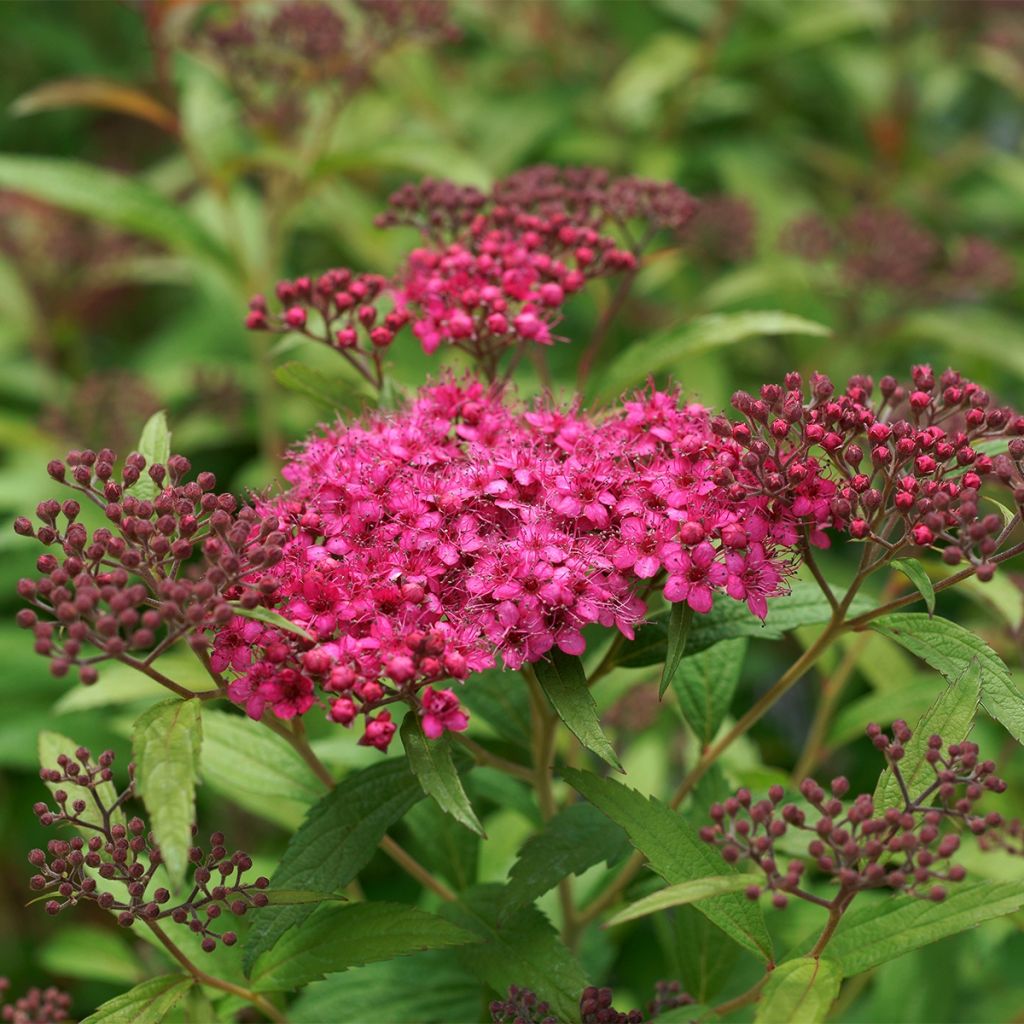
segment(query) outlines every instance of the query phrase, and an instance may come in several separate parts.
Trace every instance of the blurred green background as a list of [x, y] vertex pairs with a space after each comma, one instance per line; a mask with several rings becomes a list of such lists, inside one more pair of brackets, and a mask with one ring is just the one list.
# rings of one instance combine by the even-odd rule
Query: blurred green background
[[[1010, 1], [802, 0], [462, 0], [388, 22], [390, 6], [224, 4], [9, 1], [0, 6], [5, 53], [0, 72], [0, 517], [7, 523], [53, 492], [44, 464], [74, 445], [131, 449], [148, 414], [167, 408], [177, 450], [239, 492], [273, 481], [283, 448], [331, 413], [330, 404], [281, 388], [274, 371], [292, 359], [337, 374], [330, 352], [244, 332], [246, 299], [280, 278], [343, 264], [388, 274], [415, 236], [372, 227], [388, 193], [404, 181], [433, 174], [480, 186], [529, 163], [600, 164], [614, 171], [673, 180], [709, 202], [681, 247], [655, 251], [587, 389], [592, 400], [607, 399], [656, 371], [713, 407], [792, 368], [833, 374], [905, 372], [913, 361], [956, 366], [1020, 407], [1024, 402], [1021, 273], [1024, 269], [1024, 5]], [[100, 912], [54, 921], [27, 903], [27, 850], [43, 840], [34, 820], [36, 732], [44, 727], [126, 751], [126, 723], [148, 693], [111, 670], [102, 690], [73, 689], [52, 677], [14, 625], [14, 580], [31, 571], [36, 548], [6, 529], [0, 536], [4, 576], [0, 630], [0, 968], [20, 988], [54, 978], [71, 988], [80, 1014], [138, 978], [141, 962]], [[904, 958], [847, 987], [839, 1020], [1021, 1021], [1021, 921], [1003, 920]], [[654, 714], [642, 674], [633, 672], [603, 700], [633, 766], [634, 783], [654, 793], [678, 776], [680, 723], [675, 713]], [[1012, 571], [949, 602], [945, 612], [984, 634], [1019, 672], [1024, 604]], [[673, 975], [675, 938], [646, 923], [623, 944], [589, 952], [611, 983], [642, 1000], [654, 977]], [[791, 768], [813, 707], [813, 682], [805, 683], [754, 732], [768, 764]], [[228, 806], [209, 782], [200, 808], [240, 842], [268, 858], [283, 847], [290, 809], [262, 818]], [[915, 668], [879, 640], [859, 665], [850, 697], [875, 703], [912, 682]], [[778, 309], [830, 327], [832, 335], [715, 331], [712, 315]], [[500, 879], [529, 824], [506, 809], [487, 824], [494, 840], [480, 877]], [[748, 662], [739, 700], [765, 687], [794, 651], [759, 642]], [[562, 334], [584, 339], [610, 296], [603, 283], [572, 304]], [[411, 386], [436, 369], [409, 338], [391, 350], [396, 379]], [[829, 765], [869, 784], [878, 767], [865, 744], [852, 743]], [[555, 389], [571, 391], [579, 346], [552, 351]], [[769, 777], [742, 744], [728, 766], [736, 779], [760, 784]], [[375, 860], [366, 888], [389, 896], [406, 885]], [[363, 763], [350, 737], [321, 738], [337, 764]], [[992, 756], [1013, 749], [985, 722], [979, 740]], [[1024, 806], [1020, 753], [1002, 766], [1018, 787], [1017, 810]], [[841, 551], [824, 560], [837, 577], [845, 571]], [[518, 380], [524, 393], [539, 387], [527, 366]], [[778, 926], [793, 937], [802, 930], [795, 914]], [[354, 387], [340, 402], [356, 409], [362, 400]]]

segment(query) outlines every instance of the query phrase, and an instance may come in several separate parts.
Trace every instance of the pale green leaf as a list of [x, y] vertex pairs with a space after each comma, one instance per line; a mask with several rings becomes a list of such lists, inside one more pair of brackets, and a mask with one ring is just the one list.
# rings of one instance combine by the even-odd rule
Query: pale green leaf
[[547, 658], [536, 663], [533, 667], [541, 686], [559, 717], [583, 745], [609, 764], [621, 771], [621, 765], [610, 743], [602, 730], [596, 704], [588, 687], [584, 669], [578, 657], [566, 654], [554, 647]]
[[290, 361], [275, 369], [274, 374], [279, 383], [289, 390], [304, 394], [314, 399], [329, 409], [334, 410], [354, 406], [367, 394], [367, 389], [357, 380], [353, 380], [351, 373], [340, 372], [332, 373], [310, 366], [298, 361]]
[[61, 927], [38, 948], [39, 965], [50, 974], [84, 979], [90, 981], [103, 981], [118, 985], [134, 985], [144, 978], [141, 962], [124, 937], [116, 931], [104, 927], [73, 925]]
[[752, 885], [763, 884], [764, 875], [734, 874], [705, 877], [667, 887], [637, 901], [605, 922], [607, 928], [671, 908], [690, 904], [714, 896], [742, 891]]
[[841, 970], [831, 959], [803, 957], [779, 964], [772, 973], [760, 997], [755, 1018], [755, 1024], [819, 1024], [824, 1021], [839, 992], [843, 976]]
[[131, 486], [131, 494], [142, 500], [151, 500], [159, 494], [161, 489], [149, 475], [149, 468], [156, 464], [166, 467], [170, 455], [171, 437], [165, 412], [161, 410], [153, 414], [145, 424], [140, 438], [137, 450], [146, 460], [146, 466], [136, 483]]
[[[95, 789], [95, 796], [87, 789], [72, 782], [46, 783], [52, 795], [58, 788], [68, 794], [68, 807], [77, 799], [83, 799], [86, 803], [85, 809], [78, 815], [82, 821], [94, 825], [103, 825], [103, 816], [97, 804], [97, 798], [106, 807], [112, 806], [116, 800], [117, 794], [113, 782], [101, 782]], [[60, 754], [65, 754], [73, 759], [79, 744], [62, 734], [50, 731], [41, 731], [38, 736], [38, 748], [40, 768], [60, 770], [57, 759]], [[121, 824], [124, 820], [123, 814], [119, 809], [114, 814], [113, 820]]]
[[250, 975], [255, 991], [277, 991], [293, 989], [328, 974], [363, 964], [476, 941], [472, 933], [440, 917], [406, 905], [380, 902], [368, 902], [319, 909], [299, 928], [290, 930], [272, 948], [258, 957]]
[[132, 744], [136, 770], [136, 786], [149, 814], [149, 823], [161, 851], [162, 861], [174, 886], [183, 880], [192, 841], [191, 829], [195, 821], [195, 786], [199, 771], [202, 736], [199, 701], [172, 699], [156, 705], [144, 712], [134, 723]]
[[83, 1020], [81, 1024], [158, 1024], [184, 997], [195, 984], [191, 977], [177, 974], [158, 977], [142, 983], [125, 993], [105, 1002], [92, 1014]]
[[467, 828], [486, 839], [485, 833], [465, 791], [452, 757], [450, 736], [446, 733], [433, 741], [424, 735], [420, 718], [414, 714], [407, 714], [402, 724], [400, 735], [412, 770], [426, 794], [434, 799], [441, 809]]

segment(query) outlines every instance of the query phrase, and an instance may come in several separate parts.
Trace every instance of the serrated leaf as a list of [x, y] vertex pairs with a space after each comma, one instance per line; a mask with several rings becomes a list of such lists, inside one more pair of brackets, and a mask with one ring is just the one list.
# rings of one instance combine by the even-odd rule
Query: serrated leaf
[[741, 954], [741, 948], [736, 942], [692, 905], [676, 908], [666, 919], [674, 936], [675, 953], [678, 959], [678, 976], [686, 979], [687, 990], [701, 1003], [706, 1003], [718, 993], [733, 976], [734, 967]]
[[931, 617], [924, 613], [902, 613], [880, 617], [870, 622], [870, 627], [895, 641], [930, 665], [951, 681], [963, 674], [973, 660], [977, 660], [981, 670], [981, 702], [988, 714], [1003, 725], [1018, 743], [1024, 743], [1024, 696], [1016, 686], [1004, 662], [982, 638], [955, 623], [939, 617]]
[[186, 975], [174, 974], [159, 977], [142, 983], [104, 1003], [92, 1014], [83, 1020], [80, 1024], [158, 1024], [184, 997], [195, 984], [192, 978]]
[[563, 808], [520, 847], [515, 864], [511, 867], [505, 892], [503, 913], [534, 901], [569, 875], [578, 875], [594, 865], [604, 861], [610, 866], [628, 853], [630, 847], [625, 833], [592, 805], [580, 802]]
[[533, 906], [521, 907], [512, 914], [499, 919], [498, 915], [504, 899], [502, 886], [482, 885], [464, 893], [458, 904], [447, 904], [440, 909], [443, 915], [478, 936], [478, 944], [460, 947], [456, 952], [459, 962], [494, 990], [503, 993], [513, 984], [535, 991], [539, 999], [549, 1003], [555, 1016], [562, 1021], [579, 1020], [579, 995], [588, 982], [582, 966], [560, 940], [546, 917]]
[[[85, 799], [86, 809], [78, 816], [85, 822], [95, 825], [103, 825], [103, 816], [96, 802], [97, 796], [105, 807], [110, 807], [116, 801], [117, 793], [112, 782], [102, 782], [95, 788], [96, 798], [86, 788], [70, 782], [52, 783], [45, 783], [51, 794], [60, 788], [69, 794], [69, 804], [78, 799]], [[73, 758], [79, 745], [69, 738], [59, 733], [48, 731], [40, 731], [37, 740], [40, 768], [59, 770], [57, 758], [61, 753]], [[118, 809], [111, 820], [123, 824], [123, 813]]]
[[557, 648], [553, 648], [547, 659], [535, 663], [533, 667], [541, 686], [558, 716], [583, 745], [616, 769], [622, 771], [621, 765], [610, 743], [602, 730], [595, 700], [588, 687], [585, 672], [578, 657], [566, 654]]
[[740, 678], [748, 644], [745, 637], [722, 641], [700, 652], [683, 658], [672, 686], [684, 716], [703, 747], [712, 741], [727, 713]]
[[[695, 829], [683, 817], [666, 805], [611, 779], [602, 779], [590, 773], [566, 768], [562, 776], [582, 795], [625, 830], [634, 846], [647, 857], [652, 869], [671, 885], [728, 874], [721, 856], [700, 839]], [[694, 906], [745, 948], [764, 960], [772, 960], [772, 945], [759, 905], [733, 892], [708, 899]]]
[[199, 771], [202, 736], [199, 701], [172, 699], [152, 706], [134, 722], [132, 743], [136, 772], [136, 786], [149, 814], [149, 823], [161, 851], [162, 861], [174, 886], [182, 881], [188, 861], [188, 851], [192, 844], [191, 830], [195, 820], [195, 786]]
[[668, 618], [666, 642], [666, 657], [659, 686], [659, 701], [663, 696], [668, 687], [674, 680], [686, 648], [687, 639], [693, 618], [693, 609], [686, 603], [680, 602], [672, 605]]
[[171, 437], [165, 412], [161, 409], [149, 418], [143, 428], [136, 451], [146, 459], [146, 466], [139, 478], [131, 487], [131, 494], [142, 500], [151, 500], [159, 494], [161, 489], [149, 475], [149, 468], [156, 464], [160, 464], [166, 467], [170, 455]]
[[[775, 640], [794, 628], [828, 622], [832, 613], [818, 586], [808, 581], [795, 581], [790, 594], [768, 599], [768, 615], [764, 622], [752, 614], [744, 603], [727, 598], [717, 600], [709, 614], [694, 616], [687, 638], [686, 655], [696, 654], [723, 640], [743, 637]], [[643, 667], [663, 663], [667, 655], [667, 615], [654, 615], [649, 622], [636, 630], [636, 639], [623, 645], [616, 664], [626, 667]], [[866, 598], [858, 597], [851, 603], [850, 614], [855, 615], [870, 609], [872, 603]]]
[[[900, 771], [911, 798], [915, 799], [935, 778], [934, 771], [925, 759], [931, 734], [939, 734], [946, 744], [962, 742], [969, 733], [976, 715], [981, 693], [980, 667], [974, 660], [957, 680], [950, 682], [928, 710], [917, 723], [900, 764]], [[874, 796], [875, 804], [881, 810], [891, 807], [903, 807], [904, 801], [897, 781], [891, 769], [886, 769], [880, 777]]]
[[607, 921], [604, 926], [611, 927], [671, 908], [691, 904], [710, 897], [743, 891], [749, 886], [763, 883], [765, 877], [751, 874], [733, 874], [700, 878], [667, 887], [633, 903]]
[[332, 374], [297, 361], [290, 361], [275, 369], [274, 376], [283, 387], [313, 398], [331, 410], [353, 405], [365, 394], [365, 390], [350, 374], [342, 373]]
[[710, 314], [696, 318], [688, 324], [667, 329], [650, 338], [632, 344], [610, 366], [602, 382], [601, 393], [605, 395], [617, 394], [632, 385], [641, 384], [647, 377], [682, 366], [684, 360], [698, 354], [758, 337], [794, 335], [825, 337], [832, 333], [829, 327], [799, 316], [779, 311], [766, 310], [719, 314]]
[[400, 734], [412, 770], [426, 794], [432, 798], [444, 812], [479, 836], [487, 837], [473, 809], [452, 759], [450, 738], [447, 733], [435, 740], [430, 740], [424, 735], [421, 722], [416, 714], [407, 714], [402, 724]]
[[934, 614], [936, 599], [934, 587], [930, 578], [922, 565], [917, 559], [909, 558], [893, 559], [889, 564], [907, 577], [924, 599], [929, 614]]
[[[895, 896], [845, 914], [827, 948], [828, 956], [839, 963], [845, 976], [850, 977], [888, 962], [912, 950], [925, 946], [994, 918], [1017, 912], [1024, 904], [1024, 881], [1000, 882], [981, 881], [960, 883], [951, 886], [945, 900], [939, 903], [907, 896]], [[810, 936], [801, 948], [813, 946], [814, 938]]]
[[269, 888], [263, 891], [268, 900], [268, 906], [285, 906], [307, 904], [317, 904], [346, 901], [347, 897], [341, 894], [315, 890], [283, 889]]
[[[386, 760], [348, 775], [343, 783], [327, 794], [309, 811], [303, 825], [292, 838], [270, 882], [274, 888], [340, 890], [351, 882], [374, 854], [387, 829], [423, 797], [423, 791], [404, 758]], [[261, 909], [248, 935], [245, 947], [245, 965], [248, 970], [259, 955], [270, 949], [285, 932], [309, 919], [311, 910], [307, 905]]]
[[826, 958], [802, 957], [779, 964], [772, 973], [758, 1001], [755, 1024], [817, 1024], [824, 1021], [839, 992], [843, 976], [836, 963]]
[[495, 668], [474, 675], [470, 686], [466, 686], [460, 694], [461, 701], [472, 714], [485, 720], [499, 736], [528, 752], [531, 744], [531, 728], [529, 694], [526, 687], [519, 685], [510, 685], [510, 674]]
[[451, 951], [428, 951], [411, 958], [383, 961], [329, 976], [323, 982], [314, 982], [288, 1007], [288, 1018], [295, 1024], [364, 1024], [369, 1021], [415, 1021], [419, 1024], [450, 1024], [454, 1021], [470, 1021], [478, 1019], [481, 1003], [481, 985], [471, 974], [459, 967]]
[[301, 822], [307, 809], [322, 796], [323, 788], [296, 751], [282, 738], [247, 717], [203, 706], [203, 737], [200, 770], [203, 781], [211, 789], [251, 812], [294, 830]]
[[213, 238], [177, 203], [166, 198], [140, 180], [79, 161], [55, 158], [5, 154], [0, 157], [0, 187], [35, 198], [162, 243], [172, 250], [214, 262], [223, 268], [235, 269], [232, 259], [220, 242]]
[[276, 612], [261, 605], [251, 608], [247, 608], [237, 603], [232, 603], [231, 608], [236, 615], [259, 621], [297, 635], [306, 640], [312, 641], [313, 637], [302, 627]]
[[340, 907], [327, 907], [317, 910], [300, 928], [291, 930], [256, 960], [250, 977], [255, 991], [282, 991], [299, 987], [324, 975], [380, 960], [388, 960], [426, 950], [450, 947], [475, 941], [474, 934], [436, 915], [406, 905], [380, 902], [366, 902]]

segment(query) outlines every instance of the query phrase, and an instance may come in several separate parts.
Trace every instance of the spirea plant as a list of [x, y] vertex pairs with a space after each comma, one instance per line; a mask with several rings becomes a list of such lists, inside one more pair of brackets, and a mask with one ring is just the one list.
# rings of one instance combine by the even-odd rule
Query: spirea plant
[[[845, 983], [886, 960], [1024, 906], [1024, 832], [998, 809], [1006, 784], [970, 734], [979, 715], [1007, 732], [1000, 759], [1024, 739], [1024, 697], [986, 640], [941, 615], [947, 589], [988, 581], [1024, 549], [1024, 417], [954, 370], [913, 365], [905, 378], [790, 373], [720, 410], [704, 408], [679, 381], [591, 403], [587, 382], [651, 250], [716, 251], [713, 233], [745, 222], [740, 201], [719, 197], [705, 209], [680, 186], [582, 168], [529, 167], [483, 191], [433, 179], [399, 189], [377, 223], [419, 238], [390, 274], [339, 266], [289, 280], [250, 301], [246, 327], [316, 342], [373, 395], [362, 412], [327, 421], [287, 454], [281, 480], [244, 497], [218, 491], [215, 477], [173, 452], [165, 416], [155, 415], [134, 452], [73, 450], [47, 467], [61, 493], [14, 526], [42, 547], [18, 620], [57, 676], [102, 688], [107, 669], [134, 670], [165, 691], [131, 726], [131, 764], [45, 732], [40, 777], [51, 793], [33, 811], [54, 837], [29, 854], [24, 886], [60, 924], [91, 905], [153, 946], [146, 978], [88, 1020], [159, 1019], [198, 998], [217, 1019], [327, 1020], [365, 978], [381, 980], [377, 1019], [536, 1021], [824, 1020]], [[825, 788], [809, 777], [834, 751], [831, 728], [849, 664], [827, 677], [792, 781], [778, 768], [748, 786], [734, 753], [749, 731], [818, 665], [876, 635], [930, 667], [924, 714], [893, 699], [881, 724], [861, 724], [880, 756], [874, 790], [855, 793], [842, 775]], [[664, 977], [616, 1004], [603, 947], [607, 929], [672, 926], [681, 906], [700, 922], [704, 957], [738, 964], [732, 977]], [[863, 216], [834, 237], [819, 225], [794, 228], [792, 243], [809, 252], [815, 227], [858, 287], [881, 276], [947, 282], [978, 247], [944, 258], [910, 226], [881, 221], [909, 241], [890, 267], [863, 256]], [[262, 863], [226, 843], [246, 841], [244, 818], [197, 820], [198, 782], [293, 831], [280, 863]], [[685, 765], [668, 800], [648, 797], [648, 780], [627, 770], [645, 724], [664, 715], [676, 723]], [[734, 699], [749, 640], [799, 631], [802, 651], [755, 700]], [[519, 808], [532, 830], [510, 861], [481, 872], [495, 810]], [[560, 395], [546, 386], [545, 353], [562, 344], [579, 349], [579, 391]], [[657, 706], [611, 731], [603, 688], [622, 694], [655, 683]], [[50, 990], [21, 998], [5, 1020], [60, 1020], [67, 1001]], [[604, 281], [604, 308], [588, 338], [569, 330], [575, 297]], [[439, 362], [420, 388], [403, 390], [389, 371], [417, 348]], [[368, 869], [378, 850], [409, 876], [409, 885], [383, 893]], [[783, 940], [772, 915], [806, 903], [806, 935]], [[293, 362], [285, 379], [301, 391], [323, 391], [323, 374]], [[827, 548], [854, 547], [857, 567], [845, 575]], [[533, 396], [516, 385], [530, 364], [542, 385]], [[390, 974], [358, 970], [395, 961]]]

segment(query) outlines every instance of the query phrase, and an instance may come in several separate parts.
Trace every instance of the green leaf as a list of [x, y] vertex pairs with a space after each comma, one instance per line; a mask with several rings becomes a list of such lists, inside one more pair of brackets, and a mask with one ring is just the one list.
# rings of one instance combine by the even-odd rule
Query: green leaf
[[703, 746], [707, 746], [713, 739], [728, 712], [742, 669], [747, 650], [748, 642], [744, 637], [722, 641], [698, 653], [683, 658], [673, 688], [684, 716]]
[[[69, 738], [59, 733], [48, 731], [40, 731], [38, 738], [39, 763], [41, 768], [59, 770], [57, 759], [61, 753], [73, 758], [79, 745]], [[103, 825], [103, 817], [90, 791], [83, 787], [71, 782], [52, 783], [46, 782], [47, 788], [53, 793], [60, 789], [68, 793], [70, 804], [77, 799], [84, 799], [87, 807], [79, 816], [83, 821], [93, 825]], [[117, 793], [112, 782], [102, 782], [95, 788], [96, 795], [105, 807], [110, 807], [116, 801]], [[112, 820], [122, 824], [124, 820], [123, 814], [119, 809]], [[89, 829], [88, 834], [94, 834]]]
[[365, 1024], [369, 1021], [415, 1021], [419, 1024], [450, 1024], [454, 1021], [470, 1021], [478, 1019], [481, 1003], [481, 985], [473, 976], [459, 967], [451, 951], [427, 951], [412, 958], [379, 962], [326, 977], [324, 981], [311, 984], [288, 1009], [288, 1019], [295, 1024]]
[[148, 469], [157, 463], [165, 467], [170, 457], [171, 436], [165, 411], [161, 410], [153, 414], [145, 424], [140, 438], [137, 450], [146, 460], [146, 467], [135, 484], [131, 486], [131, 493], [141, 500], [153, 500], [162, 490], [149, 475]]
[[584, 669], [578, 657], [566, 654], [553, 647], [548, 659], [537, 662], [533, 666], [540, 684], [559, 717], [583, 745], [616, 769], [622, 771], [621, 765], [610, 743], [602, 730], [595, 700], [588, 687]]
[[681, 369], [686, 360], [698, 354], [758, 337], [798, 335], [827, 338], [832, 332], [827, 326], [789, 313], [767, 310], [707, 315], [696, 318], [686, 325], [670, 328], [642, 341], [633, 343], [610, 366], [602, 382], [601, 391], [603, 395], [617, 394], [631, 386], [642, 383], [646, 378], [668, 370]]
[[63, 927], [51, 936], [39, 947], [38, 956], [40, 966], [50, 974], [123, 985], [132, 985], [142, 980], [144, 975], [138, 957], [122, 936], [109, 928], [71, 925]]
[[[840, 963], [844, 976], [850, 977], [888, 962], [908, 952], [970, 928], [988, 920], [1017, 912], [1024, 904], [1024, 881], [1001, 882], [980, 881], [961, 883], [951, 886], [946, 899], [938, 903], [906, 896], [893, 896], [845, 914], [828, 946], [828, 955]], [[808, 948], [814, 943], [810, 937], [804, 945]]]
[[827, 748], [833, 750], [848, 743], [864, 737], [866, 723], [873, 722], [887, 728], [897, 717], [913, 722], [926, 712], [935, 700], [936, 692], [936, 677], [930, 672], [923, 672], [909, 678], [904, 685], [894, 689], [869, 694], [848, 704], [838, 713], [829, 732]]
[[824, 1021], [839, 992], [843, 976], [839, 968], [831, 959], [803, 957], [780, 964], [772, 973], [757, 1005], [755, 1024], [817, 1024]]
[[666, 656], [659, 687], [659, 700], [663, 697], [665, 692], [675, 677], [686, 648], [687, 638], [693, 618], [693, 609], [686, 603], [680, 602], [672, 605], [669, 615], [666, 640]]
[[[347, 776], [343, 783], [325, 795], [309, 812], [303, 825], [292, 838], [271, 880], [273, 888], [339, 890], [351, 882], [374, 854], [387, 829], [423, 797], [423, 791], [404, 758], [384, 760]], [[248, 970], [259, 955], [269, 950], [286, 931], [304, 922], [311, 914], [309, 906], [280, 907], [260, 910], [246, 940], [245, 963]]]
[[[959, 743], [965, 739], [973, 725], [981, 694], [981, 673], [976, 659], [964, 671], [959, 678], [949, 684], [915, 726], [912, 737], [906, 746], [904, 759], [900, 762], [900, 771], [911, 798], [915, 799], [935, 778], [934, 771], [925, 758], [931, 734], [939, 734], [946, 744]], [[881, 810], [891, 807], [903, 808], [904, 801], [898, 782], [891, 769], [886, 769], [880, 777], [874, 796], [876, 806]]]
[[[831, 609], [824, 600], [820, 588], [813, 582], [795, 581], [790, 594], [769, 599], [767, 616], [764, 622], [752, 614], [744, 603], [727, 598], [718, 599], [707, 615], [695, 615], [688, 634], [686, 652], [689, 657], [723, 640], [744, 637], [776, 640], [794, 628], [828, 622], [831, 617]], [[635, 640], [624, 644], [616, 664], [626, 667], [643, 667], [663, 663], [667, 656], [668, 635], [666, 614], [659, 614], [637, 630]], [[858, 597], [851, 603], [850, 614], [855, 615], [871, 609], [868, 598]]]
[[274, 376], [281, 385], [289, 390], [304, 394], [313, 398], [331, 410], [335, 410], [355, 404], [365, 395], [366, 389], [348, 373], [329, 373], [298, 361], [290, 361], [275, 369]]
[[674, 949], [678, 962], [677, 976], [686, 979], [687, 990], [701, 1003], [707, 1003], [732, 979], [735, 965], [741, 954], [740, 946], [691, 904], [678, 908], [658, 921], [665, 920], [674, 936]]
[[[610, 779], [602, 779], [590, 773], [565, 768], [563, 776], [582, 795], [625, 830], [635, 848], [646, 856], [652, 869], [671, 885], [729, 874], [720, 855], [701, 840], [693, 826], [668, 806]], [[772, 960], [772, 946], [759, 905], [733, 892], [705, 900], [694, 906], [741, 945], [763, 960]]]
[[156, 241], [177, 252], [215, 262], [223, 267], [234, 269], [232, 259], [220, 243], [212, 237], [177, 203], [166, 198], [139, 180], [82, 162], [53, 158], [3, 154], [0, 158], [0, 187], [38, 199]]
[[563, 808], [520, 847], [515, 864], [510, 868], [503, 912], [532, 902], [554, 887], [566, 876], [581, 874], [589, 868], [603, 861], [610, 866], [628, 853], [629, 845], [625, 833], [591, 804], [580, 802]]
[[312, 641], [313, 637], [302, 627], [276, 612], [261, 605], [251, 608], [247, 608], [237, 603], [232, 603], [231, 607], [235, 614], [247, 618], [259, 621], [297, 635], [306, 640]]
[[419, 716], [412, 714], [407, 714], [402, 724], [400, 732], [410, 766], [426, 794], [434, 799], [441, 809], [467, 828], [486, 839], [486, 834], [473, 809], [452, 759], [451, 740], [447, 733], [435, 740], [428, 739], [424, 734]]
[[579, 995], [588, 982], [582, 966], [560, 940], [546, 917], [532, 905], [520, 908], [509, 916], [498, 917], [504, 898], [503, 887], [491, 884], [479, 886], [466, 892], [458, 904], [446, 904], [440, 909], [443, 915], [478, 936], [481, 941], [476, 945], [462, 947], [455, 952], [461, 963], [496, 992], [505, 993], [510, 985], [518, 985], [534, 991], [540, 999], [549, 1003], [554, 1015], [561, 1021], [579, 1020]]
[[173, 885], [180, 884], [184, 876], [192, 840], [191, 830], [195, 820], [195, 785], [199, 771], [202, 736], [200, 715], [201, 701], [173, 699], [152, 706], [134, 722], [132, 744], [136, 770], [136, 786], [149, 814], [150, 825], [161, 850], [162, 860]]
[[174, 974], [152, 979], [136, 986], [127, 992], [103, 1003], [95, 1012], [83, 1020], [81, 1024], [158, 1024], [182, 999], [194, 985], [193, 978], [184, 975]]
[[202, 711], [203, 739], [200, 770], [204, 783], [213, 790], [249, 811], [293, 830], [301, 823], [307, 809], [321, 797], [324, 787], [312, 774], [309, 768], [287, 741], [245, 716], [204, 707]]
[[348, 898], [340, 894], [314, 890], [282, 889], [269, 888], [263, 891], [268, 898], [268, 906], [286, 906], [306, 904], [318, 904], [344, 901]]
[[930, 578], [922, 565], [917, 559], [911, 558], [893, 559], [889, 564], [906, 576], [919, 592], [924, 599], [929, 614], [934, 614], [936, 598], [934, 587]]
[[527, 687], [520, 685], [510, 685], [510, 673], [501, 670], [493, 669], [474, 674], [472, 684], [460, 692], [460, 699], [471, 714], [485, 720], [501, 738], [525, 750], [530, 751], [532, 727], [530, 717], [529, 693]]
[[375, 961], [388, 960], [426, 950], [443, 948], [475, 941], [472, 933], [440, 917], [406, 905], [381, 902], [368, 902], [319, 909], [299, 928], [290, 931], [257, 959], [250, 975], [255, 991], [279, 991], [293, 989], [328, 974]]
[[667, 887], [637, 901], [605, 922], [606, 927], [614, 926], [674, 907], [691, 904], [710, 897], [743, 891], [751, 885], [762, 884], [764, 880], [763, 875], [733, 874], [699, 878]]
[[1016, 686], [1004, 662], [983, 639], [958, 624], [922, 613], [904, 613], [880, 617], [870, 622], [871, 628], [895, 641], [930, 665], [951, 681], [961, 676], [973, 660], [977, 659], [981, 670], [981, 702], [988, 714], [1001, 723], [1018, 743], [1024, 743], [1024, 696]]

